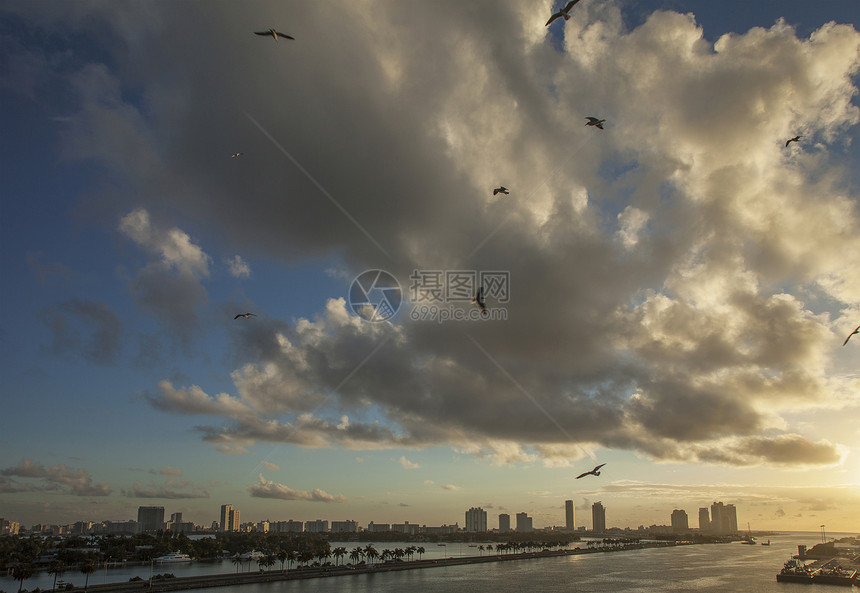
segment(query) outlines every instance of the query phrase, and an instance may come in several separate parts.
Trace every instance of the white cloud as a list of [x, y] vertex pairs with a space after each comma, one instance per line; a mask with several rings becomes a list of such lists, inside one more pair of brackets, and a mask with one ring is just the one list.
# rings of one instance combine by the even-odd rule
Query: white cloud
[[249, 266], [240, 255], [236, 255], [231, 258], [225, 258], [224, 262], [228, 267], [229, 272], [233, 277], [240, 278], [248, 278], [252, 274]]
[[421, 468], [419, 464], [409, 461], [405, 456], [401, 456], [399, 460], [399, 464], [406, 469], [414, 469]]
[[340, 503], [346, 500], [344, 496], [340, 495], [332, 495], [320, 489], [315, 489], [311, 491], [307, 491], [295, 490], [285, 485], [265, 480], [262, 474], [259, 474], [258, 483], [247, 487], [252, 497], [265, 498], [271, 498], [285, 500], [299, 500], [328, 503]]

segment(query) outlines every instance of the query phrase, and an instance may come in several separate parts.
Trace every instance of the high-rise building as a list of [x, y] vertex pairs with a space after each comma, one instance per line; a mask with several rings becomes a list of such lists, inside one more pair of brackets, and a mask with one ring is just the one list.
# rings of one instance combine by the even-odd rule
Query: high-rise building
[[345, 521], [331, 521], [331, 533], [356, 533], [358, 530], [358, 525], [356, 521], [347, 520]]
[[574, 504], [572, 500], [565, 500], [565, 527], [567, 531], [575, 531], [575, 509]]
[[516, 532], [529, 532], [533, 531], [533, 519], [527, 515], [524, 511], [516, 514]]
[[238, 532], [240, 529], [240, 512], [238, 509], [234, 509], [232, 504], [221, 505], [220, 527], [220, 531], [225, 532]]
[[684, 532], [689, 531], [688, 516], [684, 510], [674, 509], [671, 515], [671, 524], [673, 532]]
[[306, 521], [304, 527], [305, 532], [310, 533], [323, 533], [328, 532], [329, 525], [327, 520], [313, 520], [311, 521]]
[[138, 510], [138, 528], [140, 533], [153, 533], [164, 529], [164, 506], [140, 506]]
[[487, 532], [487, 512], [479, 507], [471, 507], [465, 514], [465, 532]]
[[710, 531], [711, 528], [710, 521], [709, 511], [707, 507], [700, 507], [699, 510], [699, 531], [704, 532]]
[[510, 515], [505, 513], [498, 515], [499, 526], [498, 531], [501, 533], [510, 532], [511, 530]]
[[604, 533], [606, 530], [606, 526], [605, 509], [599, 500], [592, 505], [593, 533]]
[[737, 523], [737, 515], [735, 506], [732, 504], [725, 505], [721, 502], [714, 502], [711, 506], [711, 531], [717, 534], [729, 534], [738, 532]]

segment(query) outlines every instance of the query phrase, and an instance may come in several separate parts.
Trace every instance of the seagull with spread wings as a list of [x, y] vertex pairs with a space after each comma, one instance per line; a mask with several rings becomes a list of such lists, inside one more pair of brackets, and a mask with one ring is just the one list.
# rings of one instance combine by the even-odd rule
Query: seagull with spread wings
[[794, 137], [789, 139], [785, 142], [785, 147], [789, 147], [787, 146], [792, 142], [799, 142], [799, 139], [803, 137], [803, 135], [798, 135]]
[[263, 36], [269, 36], [273, 37], [275, 41], [282, 37], [286, 39], [294, 40], [295, 38], [289, 35], [279, 32], [274, 29], [268, 29], [267, 31], [255, 32], [256, 35]]
[[257, 316], [255, 314], [251, 313], [245, 313], [243, 314], [238, 314], [234, 317], [234, 321], [235, 320], [241, 317], [247, 319], [253, 316]]
[[592, 126], [596, 127], [600, 129], [604, 129], [603, 125], [607, 119], [600, 119], [593, 117], [589, 116], [585, 118], [589, 121], [584, 126]]
[[557, 12], [551, 15], [545, 26], [549, 26], [553, 22], [559, 18], [564, 18], [565, 21], [569, 20], [571, 17], [569, 13], [572, 8], [580, 0], [570, 0], [565, 6]]
[[854, 335], [860, 333], [860, 326], [858, 326], [854, 331], [850, 333], [843, 343], [843, 347], [845, 346], [853, 334]]
[[501, 187], [496, 188], [492, 191], [494, 196], [500, 193], [507, 195], [509, 194], [509, 190], [505, 187], [503, 186], [499, 186]]
[[586, 476], [590, 475], [599, 476], [600, 474], [600, 468], [607, 464], [605, 463], [604, 463], [597, 466], [593, 469], [587, 472], [585, 472], [576, 477], [576, 479], [579, 479]]
[[238, 152], [231, 155], [231, 158], [237, 158], [243, 156], [244, 153], [240, 152]]

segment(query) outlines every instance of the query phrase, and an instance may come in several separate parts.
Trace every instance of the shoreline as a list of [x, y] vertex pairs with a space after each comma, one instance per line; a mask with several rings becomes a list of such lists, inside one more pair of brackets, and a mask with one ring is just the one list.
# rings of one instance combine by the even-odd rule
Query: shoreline
[[[653, 548], [673, 547], [694, 544], [690, 542], [646, 542], [615, 548], [604, 548], [543, 551], [496, 555], [489, 555], [379, 563], [373, 565], [309, 567], [286, 570], [273, 570], [250, 573], [227, 573], [212, 575], [174, 578], [154, 580], [150, 588], [149, 580], [98, 584], [90, 584], [86, 589], [95, 593], [145, 591], [155, 593], [256, 583], [336, 577], [361, 574], [397, 571], [531, 559], [550, 558], [584, 554], [606, 553]], [[76, 587], [71, 591], [82, 591], [83, 587]]]

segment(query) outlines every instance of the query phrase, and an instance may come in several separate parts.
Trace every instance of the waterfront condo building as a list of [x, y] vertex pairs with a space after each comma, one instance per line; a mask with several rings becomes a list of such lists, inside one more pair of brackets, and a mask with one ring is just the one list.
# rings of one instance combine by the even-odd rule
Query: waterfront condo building
[[565, 500], [565, 527], [567, 531], [574, 531], [575, 527], [575, 509], [574, 504], [572, 500]]
[[737, 533], [738, 529], [737, 515], [735, 506], [732, 504], [725, 505], [721, 502], [714, 502], [711, 506], [711, 531], [716, 534], [730, 534]]
[[234, 509], [232, 504], [221, 505], [220, 526], [220, 531], [225, 532], [238, 532], [240, 529], [240, 512], [238, 509]]
[[331, 533], [356, 533], [358, 530], [358, 525], [356, 521], [345, 520], [347, 521], [331, 521]]
[[674, 509], [671, 515], [671, 524], [673, 532], [684, 532], [689, 531], [688, 514], [683, 510]]
[[498, 520], [499, 524], [498, 531], [501, 533], [510, 532], [511, 528], [510, 515], [504, 513], [498, 515]]
[[138, 510], [138, 528], [140, 533], [154, 533], [164, 529], [164, 506], [140, 506]]
[[311, 521], [306, 521], [304, 526], [305, 532], [310, 533], [323, 533], [328, 532], [329, 526], [327, 520], [313, 520]]
[[592, 505], [592, 512], [593, 526], [592, 531], [595, 533], [604, 533], [606, 530], [606, 526], [605, 509], [599, 500]]
[[487, 512], [479, 507], [471, 507], [465, 514], [465, 532], [487, 532]]
[[699, 520], [699, 531], [704, 532], [710, 531], [710, 518], [709, 511], [707, 507], [701, 507], [698, 514]]
[[516, 532], [529, 532], [533, 531], [533, 519], [527, 515], [524, 511], [516, 514]]

